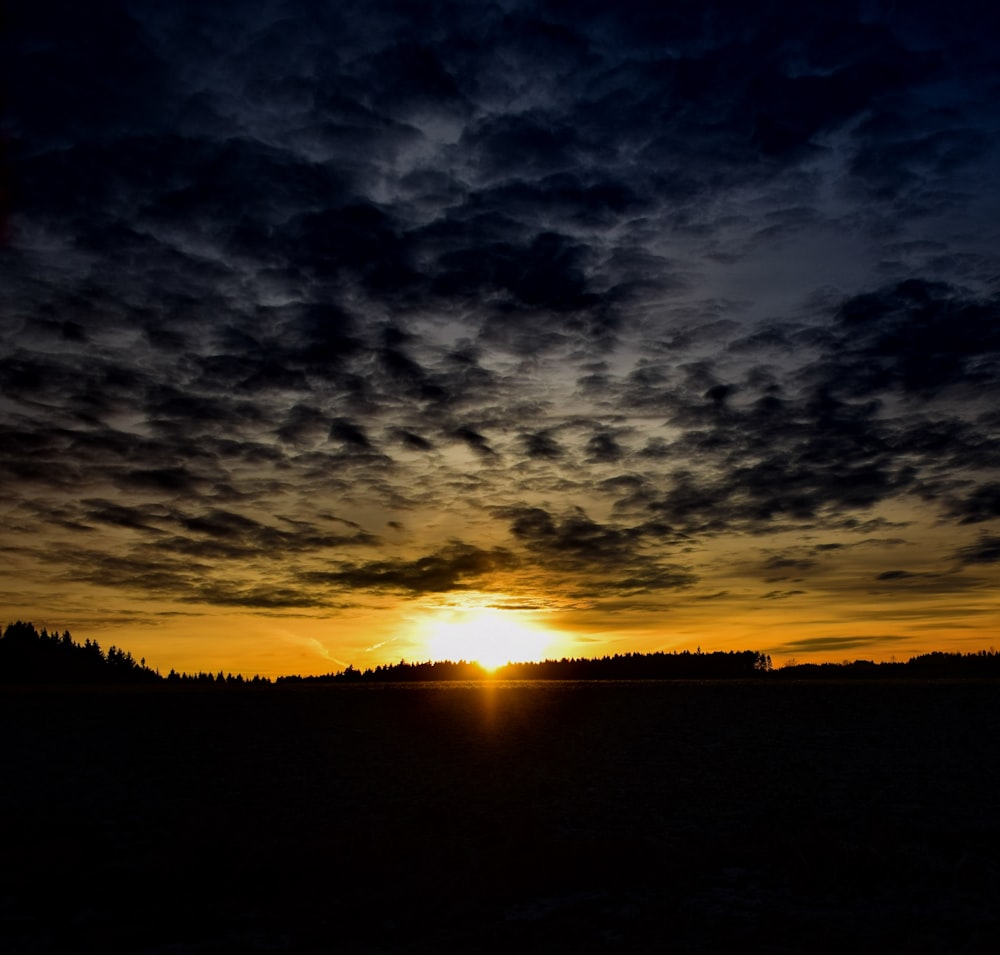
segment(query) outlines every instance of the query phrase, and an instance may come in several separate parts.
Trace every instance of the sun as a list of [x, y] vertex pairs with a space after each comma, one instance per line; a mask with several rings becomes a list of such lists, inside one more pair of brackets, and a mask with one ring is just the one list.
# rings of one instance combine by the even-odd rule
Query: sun
[[509, 662], [520, 662], [541, 659], [552, 640], [552, 635], [549, 631], [533, 626], [517, 611], [493, 609], [451, 610], [445, 616], [428, 625], [426, 643], [432, 659], [476, 662], [488, 670], [493, 670]]

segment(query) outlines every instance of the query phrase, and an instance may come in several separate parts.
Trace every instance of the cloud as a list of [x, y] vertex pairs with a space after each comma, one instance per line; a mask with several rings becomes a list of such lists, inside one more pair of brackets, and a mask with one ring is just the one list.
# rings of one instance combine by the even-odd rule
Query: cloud
[[272, 585], [248, 586], [243, 582], [211, 581], [198, 583], [194, 588], [194, 592], [177, 598], [184, 602], [209, 604], [213, 606], [255, 609], [272, 609], [301, 608], [314, 609], [324, 608], [335, 609], [337, 604], [332, 604], [321, 596], [294, 586], [283, 587]]
[[949, 507], [949, 515], [958, 519], [960, 524], [966, 524], [979, 523], [1000, 517], [1000, 483], [992, 482], [978, 486], [963, 499], [955, 500]]
[[991, 564], [1000, 562], [1000, 537], [986, 535], [982, 535], [976, 543], [962, 547], [956, 551], [955, 558], [963, 564]]
[[555, 517], [543, 508], [523, 506], [493, 508], [495, 516], [508, 521], [511, 535], [527, 550], [527, 561], [543, 570], [566, 576], [565, 586], [574, 592], [597, 596], [604, 592], [624, 592], [637, 593], [682, 588], [693, 584], [698, 578], [689, 570], [665, 559], [652, 546], [677, 541], [670, 529], [655, 523], [632, 527], [594, 522], [580, 509], [571, 510], [561, 517]]
[[910, 639], [900, 635], [881, 635], [838, 637], [829, 636], [803, 639], [788, 642], [772, 648], [771, 653], [792, 654], [827, 653], [868, 648], [877, 648], [881, 645], [904, 641]]
[[785, 591], [773, 590], [761, 595], [759, 599], [774, 600], [781, 600], [805, 594], [807, 591], [799, 590], [793, 590]]
[[521, 435], [525, 454], [530, 458], [549, 460], [559, 459], [565, 452], [549, 432], [536, 432]]
[[810, 557], [776, 556], [767, 559], [762, 566], [764, 570], [770, 573], [779, 572], [782, 576], [765, 578], [769, 580], [776, 580], [787, 579], [784, 575], [788, 573], [803, 574], [813, 570], [817, 567], [817, 561]]
[[55, 565], [62, 568], [62, 579], [78, 582], [88, 582], [103, 588], [114, 588], [122, 592], [144, 595], [148, 598], [190, 600], [206, 580], [211, 580], [211, 565], [186, 558], [181, 559], [161, 554], [145, 559], [141, 553], [118, 554], [104, 549], [88, 549], [61, 546], [58, 554], [52, 555]]
[[[808, 574], [811, 595], [821, 590], [838, 548], [870, 540], [859, 580], [915, 589], [883, 529], [903, 526], [914, 547], [1000, 518], [999, 334], [993, 177], [1000, 78], [989, 35], [956, 10], [852, 10], [840, 5], [701, 8], [563, 3], [310, 5], [105, 3], [85, 15], [72, 4], [49, 0], [20, 11], [3, 59], [14, 82], [5, 109], [11, 171], [0, 296], [0, 466], [10, 518], [1, 546], [40, 556], [37, 574], [224, 606], [268, 608], [350, 605], [372, 594], [418, 595], [501, 582], [528, 603], [550, 586], [593, 602], [675, 594], [696, 580], [733, 601]], [[706, 555], [734, 536], [748, 552], [742, 567], [759, 585], [740, 591]], [[944, 544], [959, 566], [996, 564], [992, 536]], [[385, 540], [365, 528], [407, 528]]]
[[323, 411], [316, 407], [301, 403], [297, 403], [286, 413], [284, 422], [278, 427], [276, 434], [281, 441], [286, 443], [306, 446], [313, 445], [331, 436], [334, 425]]
[[124, 506], [114, 502], [98, 499], [92, 499], [82, 502], [86, 507], [84, 514], [86, 520], [157, 534], [161, 533], [161, 528], [155, 526], [167, 516], [168, 512], [160, 506], [147, 507]]
[[[158, 505], [129, 507], [102, 500], [85, 501], [84, 521], [136, 532], [129, 540], [118, 539], [111, 546], [82, 548], [63, 544], [53, 553], [43, 546], [35, 549], [35, 554], [63, 567], [62, 578], [163, 600], [254, 608], [334, 608], [345, 603], [331, 600], [329, 590], [308, 584], [309, 573], [300, 573], [303, 560], [308, 567], [324, 556], [350, 548], [378, 546], [379, 539], [345, 522], [352, 533], [333, 533], [309, 522], [281, 520], [279, 526], [265, 524], [244, 515], [218, 508], [200, 515]], [[78, 531], [87, 531], [88, 523], [66, 522]], [[256, 579], [266, 573], [266, 583]]]
[[363, 429], [346, 419], [335, 419], [330, 426], [330, 438], [351, 447], [368, 450], [372, 446]]
[[968, 397], [978, 394], [979, 388], [995, 386], [1000, 358], [1000, 333], [997, 321], [1000, 303], [994, 299], [976, 300], [943, 283], [934, 283], [921, 279], [911, 279], [892, 287], [849, 298], [841, 305], [836, 316], [837, 358], [831, 358], [830, 378], [837, 380], [840, 389], [860, 396], [895, 387], [926, 399], [948, 388], [959, 388]]
[[430, 441], [418, 434], [408, 431], [404, 429], [400, 429], [396, 434], [400, 441], [409, 449], [419, 451], [426, 451], [433, 450], [434, 446]]
[[588, 442], [588, 458], [594, 461], [603, 462], [613, 462], [619, 460], [625, 452], [612, 434], [602, 433], [593, 436]]
[[904, 580], [919, 576], [907, 571], [901, 570], [893, 570], [880, 573], [875, 578], [880, 581], [895, 581]]
[[455, 436], [464, 442], [471, 449], [481, 456], [487, 458], [495, 457], [496, 453], [489, 445], [486, 438], [482, 434], [470, 427], [465, 426], [461, 426], [454, 431]]
[[144, 488], [171, 493], [191, 492], [197, 488], [199, 481], [198, 477], [191, 471], [183, 466], [172, 468], [155, 468], [133, 469], [126, 472], [121, 479], [124, 484], [137, 488]]
[[515, 556], [503, 548], [484, 549], [454, 541], [432, 554], [413, 560], [396, 559], [372, 561], [361, 564], [347, 565], [338, 570], [309, 572], [301, 576], [308, 583], [325, 585], [337, 591], [382, 591], [410, 594], [437, 593], [468, 589], [474, 586], [485, 586], [490, 577], [501, 572], [510, 570], [517, 566]]
[[[168, 68], [139, 22], [114, 4], [102, 5], [99, 9], [84, 11], [71, 3], [45, 3], [18, 11], [17, 24], [24, 54], [18, 65], [23, 69], [24, 86], [12, 103], [12, 120], [21, 134], [66, 140], [105, 132], [110, 118], [120, 126], [149, 124], [149, 103], [161, 103], [168, 97]], [[78, 41], [81, 36], [88, 37], [87, 49], [99, 59], [93, 61]], [[101, 64], [99, 71], [92, 68], [95, 61]]]

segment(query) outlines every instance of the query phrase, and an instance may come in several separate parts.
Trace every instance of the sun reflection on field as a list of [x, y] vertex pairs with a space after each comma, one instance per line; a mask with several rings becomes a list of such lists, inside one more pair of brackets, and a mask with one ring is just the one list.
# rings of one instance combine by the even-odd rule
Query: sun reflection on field
[[519, 612], [489, 608], [468, 610], [451, 610], [438, 614], [434, 621], [427, 624], [425, 642], [432, 660], [463, 660], [477, 662], [489, 671], [508, 663], [543, 659], [555, 635], [550, 631], [534, 626]]

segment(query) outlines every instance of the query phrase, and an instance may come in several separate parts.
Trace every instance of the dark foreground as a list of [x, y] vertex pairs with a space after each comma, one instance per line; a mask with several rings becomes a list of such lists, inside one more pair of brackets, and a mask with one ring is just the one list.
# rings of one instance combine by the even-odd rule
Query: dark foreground
[[1000, 950], [1000, 690], [996, 683], [719, 683], [440, 685], [237, 689], [5, 690], [0, 698], [0, 950], [8, 952], [132, 952], [162, 955], [243, 952], [992, 952]]

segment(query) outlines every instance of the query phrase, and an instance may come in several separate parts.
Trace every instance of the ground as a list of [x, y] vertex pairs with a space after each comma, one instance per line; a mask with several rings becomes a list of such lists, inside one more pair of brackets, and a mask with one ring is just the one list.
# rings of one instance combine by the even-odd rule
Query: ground
[[594, 683], [226, 688], [6, 689], [0, 699], [4, 780], [0, 792], [0, 947], [11, 953], [131, 952], [161, 955], [242, 952], [705, 952], [993, 952], [1000, 941], [1000, 685], [986, 682]]

